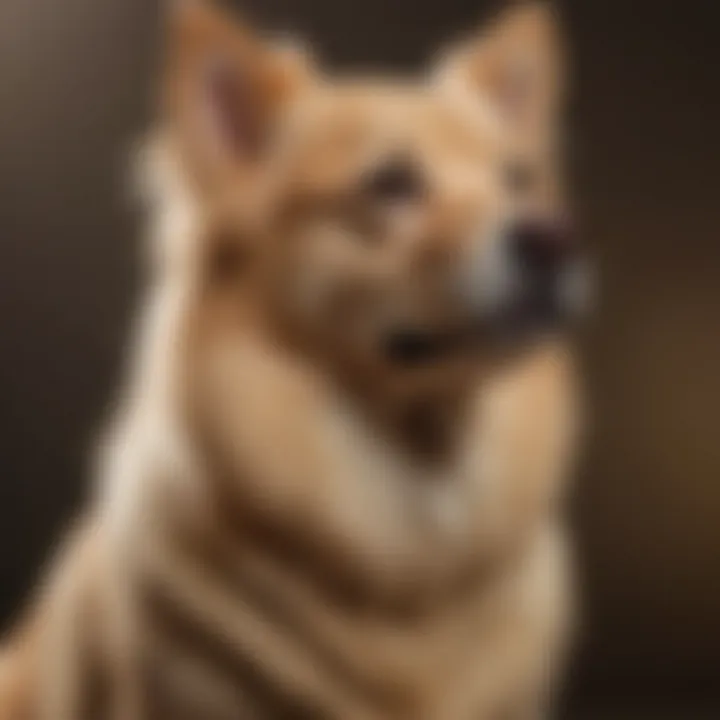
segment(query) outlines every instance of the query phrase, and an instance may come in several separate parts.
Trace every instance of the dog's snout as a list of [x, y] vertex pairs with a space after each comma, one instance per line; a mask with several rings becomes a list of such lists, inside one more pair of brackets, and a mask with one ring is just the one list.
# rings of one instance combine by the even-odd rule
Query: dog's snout
[[538, 329], [551, 329], [564, 326], [573, 318], [584, 312], [587, 278], [586, 266], [570, 224], [566, 220], [558, 218], [521, 219], [506, 226], [491, 237], [475, 245], [474, 262], [460, 272], [465, 279], [463, 296], [468, 312], [482, 328], [491, 328], [503, 334]]

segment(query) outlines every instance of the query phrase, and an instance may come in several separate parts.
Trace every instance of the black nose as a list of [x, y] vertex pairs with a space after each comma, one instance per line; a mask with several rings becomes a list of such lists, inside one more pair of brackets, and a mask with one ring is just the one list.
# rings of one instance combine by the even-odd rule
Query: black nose
[[565, 220], [551, 218], [518, 222], [509, 229], [506, 237], [507, 247], [507, 257], [513, 276], [516, 280], [514, 292], [508, 297], [503, 318], [516, 328], [550, 328], [560, 325], [576, 314], [578, 269], [581, 265], [577, 246], [571, 228]]
[[522, 221], [511, 227], [508, 239], [511, 253], [515, 262], [531, 276], [551, 276], [575, 256], [575, 244], [570, 226], [567, 221], [558, 219], [544, 219], [538, 220]]

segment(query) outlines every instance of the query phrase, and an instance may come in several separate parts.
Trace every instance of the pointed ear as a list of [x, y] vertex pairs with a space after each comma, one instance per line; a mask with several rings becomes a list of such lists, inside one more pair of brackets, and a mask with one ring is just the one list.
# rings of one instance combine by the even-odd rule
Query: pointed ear
[[491, 101], [500, 112], [502, 117], [519, 131], [550, 130], [555, 123], [562, 102], [565, 83], [565, 63], [558, 18], [549, 3], [538, 0], [530, 0], [512, 6], [497, 18], [480, 36], [452, 49], [440, 64], [439, 73], [442, 80]]
[[208, 0], [173, 0], [170, 11], [168, 47], [162, 88], [163, 116], [179, 152], [182, 163], [201, 191], [251, 175], [257, 168], [272, 141], [274, 128], [283, 109], [305, 85], [309, 77], [308, 63], [300, 53], [274, 47], [260, 39], [250, 29]]

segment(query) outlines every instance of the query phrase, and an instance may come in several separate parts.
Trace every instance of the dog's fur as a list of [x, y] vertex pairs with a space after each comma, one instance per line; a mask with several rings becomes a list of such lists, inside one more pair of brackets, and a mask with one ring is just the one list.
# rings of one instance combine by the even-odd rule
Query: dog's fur
[[[450, 273], [472, 263], [473, 248], [501, 218], [526, 203], [542, 208], [562, 202], [554, 148], [561, 70], [552, 17], [536, 4], [513, 11], [482, 37], [456, 49], [423, 81], [327, 80], [301, 52], [270, 46], [219, 12], [197, 3], [185, 3], [173, 18], [160, 131], [146, 153], [146, 178], [153, 205], [153, 279], [143, 312], [129, 383], [103, 450], [97, 500], [69, 540], [32, 614], [13, 639], [0, 670], [0, 719], [11, 720], [287, 718], [521, 719], [542, 716], [566, 636], [570, 601], [560, 492], [576, 425], [572, 356], [561, 341], [537, 341], [506, 357], [479, 343], [420, 367], [390, 361], [379, 349], [387, 325], [400, 319], [435, 328], [454, 327], [462, 318], [455, 294], [446, 292]], [[534, 164], [539, 178], [530, 197], [518, 201], [497, 180], [502, 162], [519, 156]], [[373, 185], [373, 167], [400, 152], [425, 174], [420, 190], [409, 179]], [[535, 76], [515, 78], [513, 63], [524, 53]], [[397, 208], [394, 196], [421, 192], [423, 201]]]

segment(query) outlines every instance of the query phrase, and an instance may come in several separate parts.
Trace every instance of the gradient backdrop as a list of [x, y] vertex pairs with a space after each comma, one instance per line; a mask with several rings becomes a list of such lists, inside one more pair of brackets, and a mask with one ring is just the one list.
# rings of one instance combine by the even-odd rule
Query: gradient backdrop
[[[579, 549], [585, 571], [587, 629], [569, 695], [570, 717], [587, 708], [646, 707], [654, 719], [661, 708], [682, 708], [676, 717], [693, 720], [704, 706], [720, 708], [720, 261], [718, 174], [720, 122], [718, 4], [709, 0], [576, 0], [563, 3], [575, 60], [573, 162], [585, 233], [600, 265], [602, 305], [584, 343], [592, 423], [576, 497]], [[48, 552], [85, 493], [89, 451], [112, 398], [140, 276], [137, 218], [123, 186], [129, 147], [150, 118], [158, 42], [158, 6], [152, 0], [0, 0], [0, 517], [0, 622], [9, 618], [27, 592]], [[438, 43], [473, 25], [490, 7], [481, 0], [246, 0], [243, 4], [269, 27], [303, 31], [337, 67], [415, 67]]]

